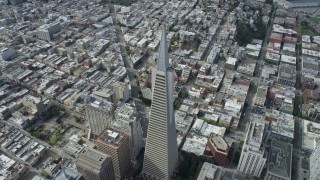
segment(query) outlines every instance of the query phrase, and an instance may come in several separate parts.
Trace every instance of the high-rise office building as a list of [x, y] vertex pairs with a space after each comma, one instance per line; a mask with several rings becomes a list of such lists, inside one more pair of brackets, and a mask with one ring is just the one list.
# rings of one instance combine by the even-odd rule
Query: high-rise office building
[[77, 157], [77, 159], [76, 166], [79, 173], [83, 176], [85, 180], [113, 180], [115, 179], [114, 174], [112, 162], [112, 160], [110, 156], [96, 150], [92, 149], [85, 149], [80, 152], [78, 159]]
[[318, 180], [320, 176], [320, 170], [319, 172], [320, 166], [320, 140], [318, 140], [316, 148], [314, 149], [309, 159], [310, 159], [310, 180]]
[[169, 60], [166, 31], [164, 25], [162, 28], [162, 36], [160, 44], [159, 59], [157, 63], [157, 68], [153, 68], [152, 73], [152, 100], [151, 111], [147, 135], [146, 145], [144, 159], [143, 170], [142, 172], [144, 179], [173, 179], [176, 166], [177, 165], [178, 155], [176, 132], [174, 116], [173, 97], [174, 75], [174, 70], [169, 67]]
[[264, 122], [261, 122], [257, 120], [250, 123], [249, 129], [243, 146], [241, 155], [239, 163], [237, 168], [238, 172], [254, 177], [258, 177], [259, 178], [264, 167], [266, 162], [266, 157], [264, 149], [263, 145], [262, 147], [263, 138], [265, 130], [265, 126]]
[[111, 128], [106, 128], [99, 136], [96, 140], [96, 143], [98, 150], [104, 153], [109, 154], [112, 158], [113, 166], [116, 178], [119, 179], [124, 179], [127, 172], [131, 164], [130, 157], [130, 149], [129, 136], [127, 133]]
[[140, 151], [144, 145], [143, 136], [143, 132], [140, 121], [139, 120], [136, 116], [137, 109], [133, 106], [129, 104], [125, 103], [117, 107], [115, 111], [115, 121], [113, 121], [112, 126], [112, 127], [128, 133], [129, 137], [130, 145], [131, 157], [133, 162], [135, 161]]
[[85, 108], [86, 118], [88, 120], [89, 124], [91, 130], [94, 135], [99, 135], [105, 127], [111, 124], [113, 117], [113, 106], [112, 102], [109, 101], [103, 97], [96, 95], [92, 94], [94, 95], [89, 95], [86, 100], [86, 104]]

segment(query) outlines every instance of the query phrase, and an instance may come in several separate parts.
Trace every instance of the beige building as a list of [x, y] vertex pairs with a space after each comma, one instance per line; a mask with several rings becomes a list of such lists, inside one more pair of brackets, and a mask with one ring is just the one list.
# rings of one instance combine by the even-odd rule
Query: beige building
[[106, 126], [110, 125], [113, 119], [113, 112], [114, 110], [112, 102], [108, 101], [109, 100], [105, 98], [97, 95], [88, 95], [86, 99], [85, 111], [86, 115], [86, 119], [88, 120], [89, 124], [91, 130], [94, 135], [98, 135], [103, 131]]
[[85, 149], [80, 152], [78, 159], [77, 157], [76, 165], [78, 172], [83, 176], [85, 180], [115, 180], [115, 179], [111, 157], [108, 155], [93, 149]]
[[115, 102], [117, 102], [121, 99], [123, 99], [125, 103], [130, 97], [130, 92], [129, 85], [126, 83], [117, 81], [112, 85], [112, 89], [114, 93], [113, 96], [115, 97], [113, 98]]
[[259, 88], [258, 86], [256, 97], [254, 103], [254, 105], [259, 107], [262, 108], [263, 108], [265, 103], [268, 89], [268, 87], [264, 86], [260, 86]]
[[41, 98], [30, 95], [26, 95], [22, 100], [22, 104], [26, 107], [27, 107], [29, 112], [33, 114], [39, 113], [40, 115], [45, 109], [45, 105], [44, 105], [42, 100]]
[[124, 179], [127, 172], [130, 166], [131, 162], [129, 136], [128, 134], [112, 128], [106, 128], [99, 136], [96, 141], [96, 143], [98, 150], [104, 153], [111, 155], [114, 169], [115, 172], [115, 176], [119, 179]]

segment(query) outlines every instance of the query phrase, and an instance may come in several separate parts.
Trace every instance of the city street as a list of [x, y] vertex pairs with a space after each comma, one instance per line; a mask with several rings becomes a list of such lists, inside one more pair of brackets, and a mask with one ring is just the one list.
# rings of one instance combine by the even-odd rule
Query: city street
[[[268, 40], [271, 34], [273, 26], [275, 14], [275, 9], [273, 9], [272, 14], [267, 27], [265, 39], [263, 41], [262, 47], [256, 65], [255, 73], [255, 77], [253, 77], [255, 84], [256, 87], [259, 87], [260, 83], [261, 75], [262, 68], [264, 64], [264, 59], [266, 55], [268, 43]], [[245, 132], [246, 132], [247, 129], [250, 122], [250, 119], [255, 100], [256, 92], [250, 92], [250, 90], [247, 96], [246, 101], [248, 105], [246, 109], [243, 113], [243, 118], [241, 118], [239, 125], [239, 127], [240, 131]]]

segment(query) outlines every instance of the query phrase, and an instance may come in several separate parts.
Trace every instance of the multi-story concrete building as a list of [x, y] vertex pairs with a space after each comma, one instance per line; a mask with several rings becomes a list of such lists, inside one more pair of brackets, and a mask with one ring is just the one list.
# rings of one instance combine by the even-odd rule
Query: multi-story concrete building
[[57, 33], [61, 30], [61, 26], [59, 22], [54, 22], [56, 23], [46, 24], [45, 24], [39, 27], [37, 33], [37, 37], [42, 40], [49, 41], [52, 39], [53, 35]]
[[89, 121], [89, 125], [91, 130], [94, 135], [99, 135], [106, 126], [110, 125], [113, 119], [113, 104], [107, 100], [103, 97], [95, 95], [89, 95], [86, 100], [85, 113], [86, 111], [86, 119]]
[[283, 85], [287, 86], [294, 87], [296, 82], [296, 72], [295, 65], [288, 64], [284, 63], [280, 63], [279, 67], [279, 71], [277, 79], [277, 82]]
[[271, 124], [270, 128], [268, 132], [268, 139], [270, 140], [274, 139], [289, 143], [293, 143], [292, 142], [294, 138], [294, 122], [293, 115], [280, 112], [278, 116], [271, 122]]
[[121, 104], [115, 111], [115, 120], [112, 124], [112, 127], [128, 133], [129, 137], [131, 154], [132, 161], [135, 161], [142, 147], [144, 147], [143, 132], [140, 121], [136, 118], [136, 116], [135, 112], [137, 111], [135, 107], [134, 107], [129, 104]]
[[111, 157], [108, 155], [93, 149], [85, 149], [80, 152], [78, 159], [77, 157], [76, 165], [78, 172], [83, 176], [85, 180], [115, 180], [114, 172]]
[[6, 61], [11, 60], [16, 57], [16, 53], [14, 49], [11, 47], [3, 47], [5, 48], [0, 48], [0, 60]]
[[111, 155], [115, 174], [116, 178], [120, 179], [124, 179], [127, 172], [131, 164], [130, 157], [130, 147], [129, 136], [127, 133], [111, 128], [106, 128], [99, 136], [96, 141], [96, 143], [98, 150], [104, 153]]
[[76, 44], [77, 50], [82, 51], [83, 51], [89, 47], [90, 45], [90, 40], [88, 39], [80, 39], [76, 41]]
[[291, 175], [292, 155], [292, 144], [287, 143], [275, 140], [271, 141], [271, 146], [268, 159], [267, 166], [267, 172], [265, 176], [264, 180], [289, 180], [291, 179]]
[[230, 147], [229, 146], [226, 142], [221, 136], [213, 134], [211, 134], [208, 139], [207, 146], [207, 147], [210, 151], [213, 156], [213, 158], [217, 163], [217, 164], [221, 166], [225, 166], [227, 162], [228, 155]]
[[264, 148], [262, 145], [263, 138], [265, 130], [265, 126], [264, 122], [261, 122], [257, 120], [251, 122], [249, 128], [242, 150], [240, 160], [237, 169], [238, 172], [251, 176], [259, 178], [264, 167], [266, 162], [266, 160]]
[[260, 108], [263, 108], [265, 104], [267, 94], [268, 88], [267, 86], [260, 86], [259, 88], [258, 86], [257, 92], [254, 103], [254, 105]]
[[220, 180], [222, 178], [223, 170], [220, 166], [216, 166], [216, 165], [208, 163], [209, 162], [204, 162], [197, 178], [197, 180]]
[[165, 25], [162, 28], [162, 38], [160, 44], [159, 60], [158, 61], [157, 68], [153, 68], [152, 73], [152, 92], [153, 92], [150, 118], [149, 123], [146, 144], [144, 161], [142, 173], [145, 179], [165, 179], [169, 180], [174, 178], [174, 172], [177, 165], [178, 155], [177, 140], [174, 116], [173, 97], [173, 89], [175, 73], [173, 69], [169, 67], [169, 58]]
[[30, 95], [26, 95], [22, 100], [22, 104], [26, 107], [29, 113], [34, 114], [40, 114], [45, 111], [46, 107], [43, 102], [41, 98]]
[[10, 111], [8, 107], [6, 106], [0, 106], [0, 120], [5, 120], [9, 117], [10, 117], [11, 112]]
[[310, 180], [318, 180], [320, 176], [320, 170], [319, 172], [320, 166], [320, 141], [318, 140], [316, 148], [314, 150], [311, 155], [309, 159], [310, 159], [310, 164], [309, 162], [310, 170]]
[[117, 81], [112, 85], [112, 89], [114, 93], [113, 95], [114, 97], [114, 101], [117, 102], [121, 99], [125, 102], [130, 98], [130, 93], [129, 84], [123, 82]]

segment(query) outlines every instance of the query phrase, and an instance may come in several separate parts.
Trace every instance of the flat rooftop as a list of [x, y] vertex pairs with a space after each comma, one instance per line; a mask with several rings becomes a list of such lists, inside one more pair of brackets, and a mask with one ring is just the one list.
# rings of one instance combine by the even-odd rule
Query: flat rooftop
[[116, 146], [120, 146], [122, 142], [122, 141], [126, 135], [124, 132], [121, 132], [115, 129], [109, 128], [107, 128], [99, 135], [98, 140], [107, 144], [113, 145]]
[[108, 158], [109, 156], [105, 154], [101, 153], [98, 151], [91, 149], [85, 149], [81, 151], [79, 155], [83, 158], [86, 159], [91, 160], [98, 163], [102, 164], [104, 159]]
[[222, 137], [218, 135], [213, 135], [211, 138], [211, 140], [215, 146], [216, 146], [218, 150], [225, 151], [227, 151], [228, 147], [228, 145]]
[[267, 167], [268, 172], [272, 173], [285, 178], [291, 178], [291, 174], [292, 156], [292, 144], [286, 143], [279, 141], [275, 141], [275, 140], [271, 142], [271, 147], [268, 160]]

